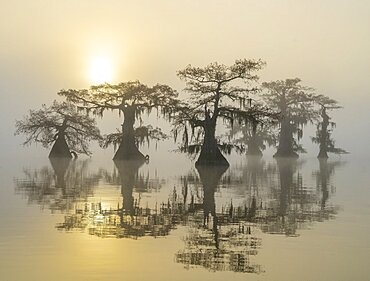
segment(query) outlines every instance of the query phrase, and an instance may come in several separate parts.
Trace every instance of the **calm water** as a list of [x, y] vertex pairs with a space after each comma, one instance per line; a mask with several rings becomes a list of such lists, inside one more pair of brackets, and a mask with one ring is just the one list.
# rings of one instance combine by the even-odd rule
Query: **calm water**
[[46, 159], [19, 159], [0, 163], [1, 182], [0, 197], [0, 260], [1, 280], [226, 280], [308, 280], [369, 280], [370, 272], [368, 264], [370, 256], [370, 211], [369, 162], [337, 157], [321, 162], [314, 158], [278, 161], [268, 156], [261, 159], [234, 157], [229, 169], [195, 169], [192, 162], [183, 155], [167, 153], [170, 155], [154, 155], [149, 164], [120, 162], [115, 163], [107, 157], [66, 161], [50, 161]]

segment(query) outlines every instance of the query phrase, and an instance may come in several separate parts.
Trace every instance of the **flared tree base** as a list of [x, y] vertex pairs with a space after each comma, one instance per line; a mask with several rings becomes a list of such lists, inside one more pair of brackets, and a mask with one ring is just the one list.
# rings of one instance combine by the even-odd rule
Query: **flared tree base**
[[72, 155], [69, 148], [67, 143], [64, 137], [58, 137], [53, 146], [49, 154], [49, 158], [72, 158]]
[[299, 158], [299, 156], [296, 152], [292, 151], [288, 152], [281, 152], [277, 151], [273, 156], [275, 158], [291, 158], [295, 159]]
[[145, 156], [139, 151], [137, 147], [133, 145], [127, 146], [122, 143], [121, 143], [113, 158], [113, 160], [120, 160], [139, 161], [145, 161]]
[[132, 160], [118, 160], [118, 159], [113, 161], [116, 167], [117, 168], [121, 178], [121, 180], [124, 180], [124, 184], [128, 186], [128, 182], [133, 181], [135, 178], [137, 174], [139, 169], [144, 163], [144, 161]]
[[198, 158], [198, 159], [195, 164], [196, 167], [201, 166], [221, 166], [228, 167], [229, 165], [229, 163], [219, 150], [217, 150], [216, 153], [207, 153], [201, 152], [201, 153]]
[[317, 158], [322, 159], [328, 159], [329, 158], [327, 152], [323, 151], [320, 151], [317, 157]]

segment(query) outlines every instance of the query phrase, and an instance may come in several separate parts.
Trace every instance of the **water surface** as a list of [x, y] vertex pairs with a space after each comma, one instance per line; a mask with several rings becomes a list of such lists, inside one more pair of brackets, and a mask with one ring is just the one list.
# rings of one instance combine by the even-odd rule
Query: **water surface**
[[229, 168], [196, 169], [191, 161], [182, 155], [168, 156], [168, 161], [162, 157], [155, 157], [148, 163], [114, 162], [108, 159], [54, 160], [31, 161], [27, 159], [18, 159], [1, 165], [1, 194], [0, 267], [3, 280], [223, 280], [227, 278], [235, 280], [367, 280], [370, 273], [367, 263], [370, 256], [370, 244], [368, 240], [370, 216], [368, 163], [336, 158], [323, 161], [304, 157], [298, 160], [277, 160], [267, 156], [260, 159], [242, 156], [234, 157]]

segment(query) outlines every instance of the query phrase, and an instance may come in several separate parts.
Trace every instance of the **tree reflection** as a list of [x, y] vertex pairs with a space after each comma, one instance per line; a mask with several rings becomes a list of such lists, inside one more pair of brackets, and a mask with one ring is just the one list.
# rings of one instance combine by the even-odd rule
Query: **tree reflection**
[[[301, 170], [302, 162], [299, 162], [295, 159], [277, 159], [277, 176], [278, 180], [272, 189], [272, 197], [267, 200], [265, 207], [261, 209], [259, 221], [263, 232], [273, 234], [283, 234], [287, 236], [299, 236], [298, 230], [308, 228], [313, 222], [331, 218], [336, 214], [337, 210], [334, 206], [326, 207], [320, 203], [321, 194], [320, 190], [306, 185]], [[317, 175], [319, 184], [325, 184], [329, 174], [325, 170], [324, 164], [320, 161], [320, 171]], [[324, 202], [328, 198], [323, 187], [323, 194]], [[335, 165], [330, 168], [334, 169]]]
[[[262, 233], [295, 237], [299, 235], [299, 230], [311, 227], [313, 222], [329, 220], [335, 216], [337, 208], [331, 204], [329, 199], [335, 191], [332, 179], [335, 169], [342, 162], [329, 162], [325, 159], [319, 159], [317, 171], [312, 172], [315, 180], [313, 186], [306, 182], [312, 182], [312, 177], [304, 178], [304, 162], [293, 159], [276, 159], [271, 163], [267, 163], [259, 157], [249, 157], [246, 164], [229, 170], [227, 166], [215, 167], [198, 167], [177, 179], [175, 187], [169, 187], [168, 183], [145, 171], [142, 162], [130, 161], [114, 161], [115, 168], [111, 171], [101, 169], [95, 173], [88, 172], [88, 161], [56, 160], [50, 158], [51, 166], [34, 171], [25, 170], [25, 178], [16, 180], [16, 191], [26, 196], [30, 203], [35, 203], [45, 208], [65, 214], [64, 221], [56, 226], [59, 231], [78, 231], [101, 237], [124, 238], [136, 239], [147, 236], [156, 237], [167, 236], [180, 225], [185, 226], [184, 247], [175, 254], [175, 260], [186, 268], [201, 267], [213, 271], [226, 271], [259, 273], [264, 270], [261, 265], [254, 262], [260, 248]], [[167, 186], [167, 200], [160, 196], [152, 196], [151, 191], [158, 190], [163, 186]], [[119, 192], [118, 199], [108, 192], [110, 185]], [[107, 194], [103, 201], [96, 193], [100, 191]], [[99, 188], [93, 189], [100, 184]]]
[[[186, 269], [192, 266], [201, 266], [213, 271], [222, 270], [257, 273], [262, 271], [261, 265], [252, 264], [251, 257], [256, 255], [262, 239], [257, 236], [259, 230], [269, 234], [279, 234], [294, 237], [299, 235], [298, 230], [308, 228], [314, 221], [323, 221], [334, 217], [337, 211], [336, 206], [328, 206], [326, 203], [329, 197], [329, 189], [333, 192], [333, 186], [329, 186], [330, 178], [334, 172], [335, 167], [341, 162], [328, 163], [324, 160], [320, 160], [318, 172], [314, 173], [317, 180], [317, 188], [306, 186], [301, 169], [305, 162], [300, 162], [295, 159], [277, 159], [275, 164], [266, 165], [260, 158], [249, 158], [246, 166], [237, 177], [235, 171], [231, 180], [221, 180], [222, 172], [215, 170], [198, 170], [204, 192], [203, 209], [203, 221], [194, 213], [191, 221], [189, 233], [185, 238], [185, 249], [180, 251], [176, 255], [177, 262], [185, 264]], [[230, 187], [234, 186], [236, 181], [240, 183], [235, 188], [235, 193], [243, 197], [244, 202], [239, 204], [232, 203], [217, 209], [214, 195], [217, 185], [227, 183]], [[240, 192], [240, 188], [244, 188], [244, 192]]]
[[257, 255], [257, 250], [261, 243], [261, 239], [256, 237], [253, 230], [254, 226], [233, 216], [233, 206], [228, 209], [222, 208], [222, 212], [217, 212], [215, 200], [215, 192], [222, 176], [225, 172], [227, 168], [223, 167], [197, 167], [200, 179], [203, 189], [203, 198], [202, 211], [191, 214], [190, 227], [189, 233], [185, 238], [185, 248], [176, 254], [176, 261], [185, 264], [186, 269], [192, 266], [201, 266], [213, 271], [228, 271], [256, 273], [261, 272], [261, 267], [251, 263], [250, 256]]
[[72, 160], [69, 158], [49, 158], [51, 166], [47, 166], [34, 170], [29, 169], [24, 171], [25, 178], [15, 179], [16, 188], [16, 192], [27, 197], [29, 204], [39, 204], [44, 210], [45, 206], [53, 212], [58, 211], [65, 212], [73, 209], [76, 202], [86, 200], [88, 196], [93, 196], [93, 188], [98, 185], [99, 180], [101, 176], [99, 172], [94, 173], [90, 173], [88, 168], [89, 160]]
[[[89, 234], [104, 237], [129, 238], [136, 238], [144, 236], [153, 236], [155, 237], [168, 235], [170, 231], [175, 226], [172, 222], [172, 210], [169, 204], [162, 204], [152, 209], [148, 207], [143, 207], [141, 203], [140, 193], [149, 191], [154, 188], [158, 188], [160, 184], [159, 180], [152, 181], [149, 177], [138, 171], [143, 164], [143, 161], [114, 161], [116, 169], [111, 173], [104, 171], [104, 177], [107, 182], [113, 184], [117, 184], [121, 186], [121, 191], [122, 203], [118, 203], [116, 208], [102, 208], [101, 202], [95, 203], [86, 203], [82, 206], [77, 207], [75, 213], [65, 217], [65, 222], [58, 225], [58, 230], [83, 230], [87, 229]], [[134, 191], [139, 193], [139, 197], [135, 199], [133, 195]]]
[[[331, 194], [335, 192], [335, 188], [333, 184], [331, 179], [335, 172], [336, 167], [340, 166], [344, 164], [344, 162], [338, 161], [328, 162], [327, 158], [319, 158], [319, 169], [313, 173], [316, 178], [316, 182], [317, 192], [321, 192], [320, 207], [321, 205], [322, 215], [325, 217], [322, 219], [329, 219], [334, 212], [335, 214], [336, 208], [332, 206], [327, 204], [328, 201]], [[331, 212], [325, 212], [325, 210], [331, 210]]]
[[301, 217], [302, 212], [302, 208], [305, 209], [306, 204], [315, 199], [310, 198], [310, 193], [303, 185], [302, 175], [297, 170], [298, 163], [296, 159], [284, 158], [276, 159], [277, 169], [277, 180], [278, 178], [277, 186], [272, 189], [273, 195], [273, 199], [267, 205], [265, 216], [266, 222], [263, 226], [262, 231], [273, 234], [284, 234], [288, 236], [295, 236], [298, 225], [305, 218]]

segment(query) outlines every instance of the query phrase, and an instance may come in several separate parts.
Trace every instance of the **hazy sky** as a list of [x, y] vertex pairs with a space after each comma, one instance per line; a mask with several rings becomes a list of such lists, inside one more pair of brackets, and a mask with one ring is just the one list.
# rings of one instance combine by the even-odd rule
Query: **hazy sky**
[[15, 119], [20, 119], [30, 108], [37, 108], [43, 103], [50, 103], [56, 96], [56, 92], [63, 88], [87, 88], [92, 82], [89, 78], [92, 62], [100, 57], [111, 62], [113, 82], [139, 79], [146, 84], [166, 83], [181, 91], [184, 85], [176, 76], [176, 71], [189, 64], [202, 66], [214, 61], [230, 64], [237, 58], [260, 58], [267, 62], [265, 69], [260, 73], [261, 81], [300, 77], [305, 85], [314, 87], [319, 92], [339, 100], [345, 108], [335, 116], [338, 124], [335, 134], [338, 144], [358, 156], [363, 148], [366, 156], [370, 156], [368, 148], [370, 141], [370, 20], [369, 16], [370, 2], [365, 0], [351, 1], [332, 0], [320, 1], [237, 0], [167, 1], [45, 1], [10, 1], [0, 0], [0, 78], [1, 111], [0, 125], [1, 155], [8, 155], [22, 142], [22, 137], [13, 137]]

